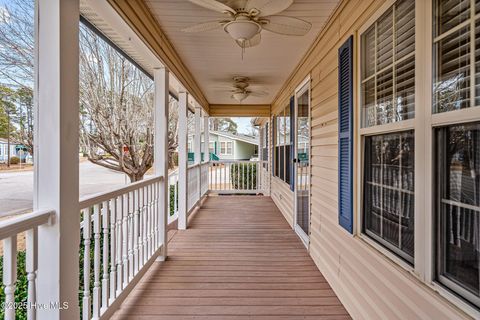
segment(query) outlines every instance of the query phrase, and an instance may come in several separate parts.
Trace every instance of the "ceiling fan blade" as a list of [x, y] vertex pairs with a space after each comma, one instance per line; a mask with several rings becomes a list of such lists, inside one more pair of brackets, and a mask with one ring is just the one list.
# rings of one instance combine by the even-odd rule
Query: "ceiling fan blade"
[[255, 97], [263, 97], [268, 96], [268, 92], [262, 91], [252, 91], [251, 93], [250, 91], [250, 96]]
[[305, 35], [311, 30], [312, 24], [306, 21], [297, 18], [284, 16], [270, 16], [264, 20], [268, 20], [268, 23], [262, 25], [263, 29], [276, 33], [284, 35], [301, 36]]
[[262, 17], [273, 15], [281, 12], [287, 9], [293, 4], [294, 0], [248, 0], [246, 7], [246, 11], [250, 11], [250, 10], [254, 9], [259, 12], [257, 16]]
[[236, 11], [230, 7], [222, 3], [215, 0], [188, 0], [191, 2], [197, 5], [205, 8], [208, 9], [222, 13], [227, 13], [229, 12], [236, 15]]
[[261, 33], [259, 33], [256, 35], [251, 39], [243, 42], [236, 40], [237, 45], [241, 47], [242, 48], [248, 48], [256, 46], [260, 44], [261, 40]]
[[221, 27], [222, 25], [220, 21], [212, 21], [208, 22], [202, 23], [195, 25], [182, 29], [183, 32], [193, 33], [198, 32], [208, 31], [216, 29]]

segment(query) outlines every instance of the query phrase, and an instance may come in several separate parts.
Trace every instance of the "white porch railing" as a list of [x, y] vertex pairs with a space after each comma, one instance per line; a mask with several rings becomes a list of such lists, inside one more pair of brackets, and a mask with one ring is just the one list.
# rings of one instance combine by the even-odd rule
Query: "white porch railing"
[[264, 192], [260, 168], [263, 162], [257, 161], [245, 161], [224, 160], [220, 161], [211, 161], [209, 169], [209, 191], [222, 194], [256, 194]]
[[147, 268], [159, 256], [162, 243], [162, 236], [158, 226], [163, 212], [159, 209], [160, 187], [163, 177], [157, 177], [131, 184], [123, 188], [110, 192], [87, 198], [79, 202], [82, 215], [82, 232], [80, 264], [83, 258], [83, 279], [80, 284], [80, 289], [83, 295], [81, 302], [82, 319], [92, 319], [107, 318], [112, 315], [115, 310]]
[[[3, 306], [4, 316], [4, 320], [11, 320], [15, 319], [17, 309], [26, 309], [27, 319], [36, 319], [36, 281], [38, 249], [37, 234], [39, 226], [49, 223], [50, 219], [54, 216], [54, 211], [47, 211], [34, 212], [0, 222], [0, 240], [3, 240], [3, 274], [2, 279], [4, 288], [5, 298]], [[15, 294], [17, 279], [17, 236], [25, 232], [25, 271], [27, 283], [27, 298], [26, 305], [22, 302], [20, 305], [15, 303]]]
[[206, 163], [198, 164], [190, 166], [187, 171], [187, 211], [190, 212], [197, 204], [208, 191], [208, 174], [209, 162]]

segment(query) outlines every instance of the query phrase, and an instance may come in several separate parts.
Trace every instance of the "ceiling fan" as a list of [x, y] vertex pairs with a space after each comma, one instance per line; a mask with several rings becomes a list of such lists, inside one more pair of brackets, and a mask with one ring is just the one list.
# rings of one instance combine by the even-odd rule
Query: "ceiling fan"
[[240, 103], [250, 96], [255, 97], [263, 97], [269, 94], [265, 91], [257, 90], [251, 90], [249, 82], [251, 80], [247, 77], [237, 76], [233, 78], [234, 83], [230, 88], [229, 86], [227, 91], [231, 93], [231, 98], [235, 100]]
[[294, 0], [237, 0], [229, 1], [228, 5], [215, 0], [188, 0], [199, 6], [228, 15], [225, 19], [207, 22], [196, 25], [183, 29], [184, 32], [200, 32], [223, 28], [236, 42], [243, 49], [258, 45], [261, 41], [261, 31], [265, 30], [283, 35], [301, 36], [307, 34], [311, 28], [311, 23], [292, 17], [274, 15], [285, 10], [291, 6]]

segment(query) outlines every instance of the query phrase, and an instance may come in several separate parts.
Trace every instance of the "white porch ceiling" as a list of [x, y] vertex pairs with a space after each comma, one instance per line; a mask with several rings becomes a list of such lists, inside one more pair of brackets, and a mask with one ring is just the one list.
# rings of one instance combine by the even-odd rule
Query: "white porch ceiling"
[[[278, 15], [296, 17], [311, 22], [313, 26], [309, 33], [302, 37], [283, 36], [266, 31], [262, 31], [262, 42], [258, 47], [247, 48], [242, 61], [241, 50], [230, 37], [227, 33], [220, 29], [194, 34], [181, 32], [183, 28], [197, 24], [226, 17], [221, 14], [197, 6], [186, 0], [145, 0], [148, 6], [157, 20], [161, 28], [168, 38], [204, 93], [210, 104], [237, 104], [230, 96], [228, 88], [224, 90], [217, 88], [233, 83], [233, 76], [246, 76], [251, 78], [251, 88], [268, 92], [266, 96], [259, 98], [250, 96], [242, 104], [270, 104], [280, 89], [320, 32], [340, 0], [296, 0], [291, 7]], [[227, 4], [227, 0], [219, 0]]]

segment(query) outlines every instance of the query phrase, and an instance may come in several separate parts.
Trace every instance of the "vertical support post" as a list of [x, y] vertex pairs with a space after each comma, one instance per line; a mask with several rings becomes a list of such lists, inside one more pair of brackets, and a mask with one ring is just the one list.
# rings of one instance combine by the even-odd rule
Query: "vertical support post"
[[78, 305], [80, 217], [79, 204], [79, 132], [79, 0], [37, 0], [35, 11], [36, 48], [35, 61], [35, 156], [34, 209], [54, 209], [56, 214], [51, 224], [38, 227], [38, 268], [37, 287], [42, 289], [36, 300], [38, 304], [52, 307], [38, 309], [38, 319], [78, 319], [80, 314]]
[[179, 116], [179, 128], [178, 147], [179, 153], [178, 158], [179, 172], [178, 203], [178, 230], [184, 230], [187, 228], [187, 196], [188, 192], [187, 187], [187, 164], [188, 160], [187, 149], [187, 132], [188, 130], [187, 125], [188, 93], [180, 91], [179, 96], [178, 112]]
[[160, 184], [158, 207], [158, 211], [159, 217], [158, 222], [159, 236], [162, 247], [162, 252], [159, 260], [165, 260], [167, 256], [167, 248], [168, 236], [167, 231], [169, 210], [168, 209], [168, 204], [170, 200], [169, 191], [168, 164], [169, 160], [168, 135], [169, 99], [169, 71], [165, 68], [159, 68], [154, 71], [155, 91], [155, 99], [154, 103], [155, 109], [154, 161], [154, 168], [156, 176], [163, 176], [163, 180]]
[[204, 150], [205, 162], [209, 162], [210, 161], [209, 142], [209, 118], [208, 114], [205, 113], [204, 118]]
[[202, 110], [200, 106], [197, 105], [195, 108], [195, 124], [194, 145], [194, 154], [195, 164], [200, 164], [201, 162], [201, 114]]
[[196, 169], [197, 175], [197, 201], [199, 201], [201, 197], [201, 165], [200, 167], [201, 162], [201, 116], [202, 110], [200, 106], [196, 103], [195, 112], [195, 124], [194, 147], [194, 154], [195, 164], [198, 165]]

